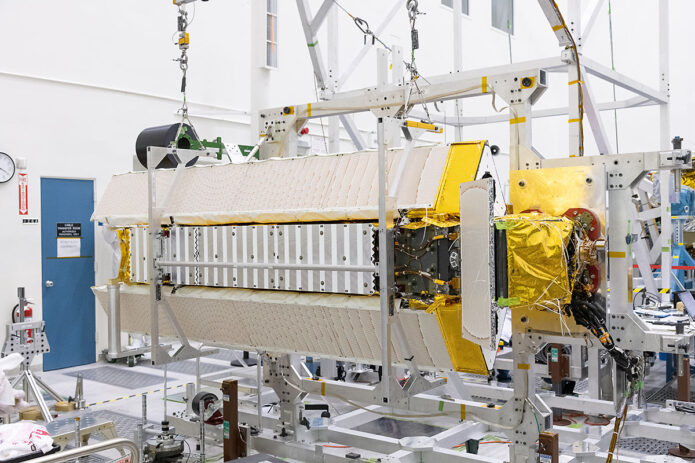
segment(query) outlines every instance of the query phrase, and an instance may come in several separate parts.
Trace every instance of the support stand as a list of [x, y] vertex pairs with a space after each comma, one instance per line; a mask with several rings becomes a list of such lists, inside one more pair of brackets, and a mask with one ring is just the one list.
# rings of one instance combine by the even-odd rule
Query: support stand
[[137, 358], [150, 351], [148, 346], [137, 348], [127, 349], [123, 349], [121, 343], [120, 306], [120, 283], [108, 284], [109, 305], [108, 310], [108, 349], [105, 353], [105, 359], [111, 363], [115, 362], [119, 359], [126, 358], [129, 367], [135, 366]]
[[[44, 331], [45, 324], [43, 321], [29, 322], [24, 322], [24, 310], [27, 303], [25, 296], [25, 288], [21, 287], [18, 290], [20, 322], [16, 323], [11, 323], [6, 326], [6, 339], [2, 351], [2, 356], [6, 356], [12, 353], [20, 353], [23, 357], [23, 361], [20, 367], [20, 375], [11, 382], [12, 387], [22, 384], [26, 400], [30, 400], [30, 394], [34, 396], [45, 422], [52, 422], [53, 418], [40, 390], [43, 390], [57, 401], [65, 400], [43, 381], [32, 373], [30, 366], [36, 355], [50, 352], [50, 347]], [[27, 330], [31, 330], [32, 338], [28, 339]]]

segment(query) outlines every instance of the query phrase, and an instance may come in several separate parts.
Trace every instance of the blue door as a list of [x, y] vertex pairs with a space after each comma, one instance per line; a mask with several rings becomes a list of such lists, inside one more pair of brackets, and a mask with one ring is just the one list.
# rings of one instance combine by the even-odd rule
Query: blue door
[[43, 356], [43, 371], [65, 368], [95, 362], [95, 302], [91, 287], [94, 283], [94, 227], [90, 220], [94, 205], [94, 184], [92, 180], [41, 178], [41, 206], [43, 301], [43, 318], [51, 351]]

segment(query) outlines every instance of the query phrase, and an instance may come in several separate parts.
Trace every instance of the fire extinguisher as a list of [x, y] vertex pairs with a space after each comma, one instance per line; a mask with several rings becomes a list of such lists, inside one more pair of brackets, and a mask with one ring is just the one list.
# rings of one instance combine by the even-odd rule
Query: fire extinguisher
[[[33, 311], [32, 306], [26, 305], [24, 309], [24, 321], [29, 322], [33, 321], [32, 319], [33, 315]], [[19, 304], [16, 304], [13, 309], [12, 314], [12, 322], [17, 323], [20, 321]], [[26, 336], [26, 342], [31, 344], [32, 340], [32, 330], [30, 329], [25, 330]]]

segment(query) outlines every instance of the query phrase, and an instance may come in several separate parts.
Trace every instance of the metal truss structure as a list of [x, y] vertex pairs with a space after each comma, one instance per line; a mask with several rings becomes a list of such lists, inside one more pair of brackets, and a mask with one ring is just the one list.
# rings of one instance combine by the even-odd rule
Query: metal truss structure
[[[358, 112], [371, 112], [376, 120], [379, 179], [379, 217], [378, 230], [380, 257], [378, 264], [382, 351], [382, 374], [379, 382], [369, 386], [315, 378], [295, 357], [264, 353], [263, 379], [280, 397], [280, 425], [291, 432], [278, 435], [273, 429], [260, 430], [249, 442], [253, 448], [308, 461], [341, 461], [345, 459], [311, 443], [315, 440], [330, 440], [370, 448], [394, 461], [493, 461], [476, 455], [449, 451], [441, 448], [477, 429], [500, 429], [511, 439], [510, 462], [537, 462], [539, 432], [552, 428], [551, 406], [615, 415], [615, 403], [596, 396], [588, 398], [558, 397], [537, 392], [534, 355], [546, 343], [570, 344], [578, 349], [586, 347], [587, 336], [560, 336], [514, 322], [514, 353], [509, 367], [515, 380], [513, 390], [461, 382], [457, 374], [446, 375], [461, 397], [435, 395], [431, 392], [445, 383], [445, 377], [435, 374], [423, 375], [412, 361], [409, 380], [402, 385], [397, 379], [389, 348], [392, 336], [409, 353], [408, 342], [399, 323], [392, 282], [386, 276], [393, 275], [393, 211], [389, 210], [391, 186], [386, 183], [386, 152], [389, 141], [387, 127], [402, 127], [415, 104], [410, 86], [399, 80], [349, 92], [337, 92], [349, 73], [338, 79], [324, 66], [315, 35], [330, 13], [334, 1], [324, 0], [315, 17], [310, 14], [306, 0], [297, 0], [316, 79], [323, 92], [321, 101], [260, 111], [262, 130], [261, 158], [295, 155], [298, 131], [312, 118], [338, 116], [358, 149], [365, 146], [350, 116]], [[643, 188], [647, 172], [658, 172], [663, 198], [669, 198], [669, 176], [692, 165], [689, 150], [668, 150], [668, 3], [659, 2], [661, 88], [654, 89], [581, 56], [579, 71], [573, 54], [566, 50], [558, 57], [431, 77], [418, 88], [417, 104], [487, 95], [497, 97], [509, 105], [506, 114], [452, 120], [435, 115], [432, 123], [462, 126], [504, 121], [510, 121], [510, 167], [515, 175], [529, 175], [538, 169], [584, 169], [608, 194], [606, 219], [609, 223], [606, 256], [611, 271], [610, 286], [608, 321], [611, 330], [620, 333], [615, 344], [628, 350], [684, 354], [693, 350], [693, 333], [654, 329], [632, 312], [632, 250], [629, 239], [633, 190]], [[204, 152], [151, 147], [148, 154], [149, 204], [148, 224], [152, 361], [161, 364], [207, 354], [192, 347], [161, 291], [165, 267], [174, 265], [165, 259], [161, 243], [163, 211], [187, 160]], [[345, 420], [370, 412], [425, 419], [434, 415], [459, 423], [429, 441], [406, 442], [345, 432], [338, 426], [306, 432], [302, 428], [302, 401], [308, 394], [337, 398], [365, 409], [350, 414]], [[661, 152], [612, 154], [599, 111], [657, 104], [661, 109]], [[569, 114], [570, 153], [581, 153], [577, 103], [580, 85], [583, 90], [586, 115], [602, 156], [545, 159], [533, 148], [531, 130], [533, 118]], [[639, 436], [655, 432], [679, 433], [685, 443], [693, 439], [678, 427], [684, 424], [695, 425], [692, 415], [669, 408], [655, 412], [639, 411], [651, 421], [630, 425], [627, 432]], [[570, 107], [533, 111], [532, 106], [546, 91], [548, 72], [568, 72]], [[578, 78], [589, 74], [633, 92], [636, 96], [621, 102], [598, 104], [587, 81]], [[602, 1], [593, 1], [582, 16], [579, 0], [570, 0], [570, 22], [575, 36], [585, 38], [593, 26]], [[670, 212], [666, 199], [658, 211], [661, 218], [661, 287], [670, 287]], [[166, 155], [178, 156], [179, 164], [163, 200], [158, 199], [153, 167]], [[174, 327], [183, 345], [172, 357], [160, 346], [159, 329], [160, 309]], [[591, 448], [578, 451], [575, 461], [602, 461], [609, 434], [605, 429]], [[595, 348], [588, 355], [588, 375], [596, 379], [600, 371], [599, 352]], [[506, 402], [500, 407], [469, 399], [473, 395]], [[387, 51], [377, 50], [382, 75], [386, 75]], [[559, 26], [557, 17], [540, 1], [552, 27]], [[613, 368], [614, 399], [620, 392], [621, 379]], [[643, 254], [637, 252], [640, 269], [647, 269]], [[590, 17], [582, 30], [581, 17]], [[568, 40], [558, 33], [561, 46]], [[259, 386], [257, 407], [262, 406]], [[580, 441], [590, 436], [578, 434]], [[631, 462], [623, 457], [614, 461]], [[400, 162], [408, 163], [407, 154]]]

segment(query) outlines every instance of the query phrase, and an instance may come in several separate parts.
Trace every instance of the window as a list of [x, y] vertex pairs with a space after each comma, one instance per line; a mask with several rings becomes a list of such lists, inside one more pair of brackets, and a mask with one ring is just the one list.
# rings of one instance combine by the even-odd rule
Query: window
[[513, 0], [492, 0], [492, 26], [502, 31], [510, 34], [514, 34], [514, 17]]
[[267, 0], [266, 27], [266, 66], [276, 68], [278, 65], [278, 59], [277, 26], [277, 0]]
[[[463, 14], [469, 15], [469, 0], [460, 0], [461, 2], [461, 10]], [[455, 0], [441, 0], [441, 4], [449, 8], [453, 9], [453, 1], [457, 1]]]

